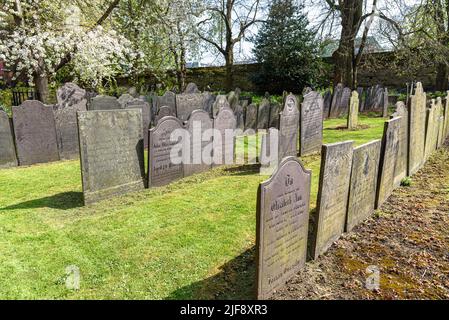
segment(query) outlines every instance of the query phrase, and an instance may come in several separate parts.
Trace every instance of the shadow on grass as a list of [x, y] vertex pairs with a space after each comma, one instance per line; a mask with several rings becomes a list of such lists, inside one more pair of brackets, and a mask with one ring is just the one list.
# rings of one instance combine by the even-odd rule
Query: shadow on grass
[[6, 207], [0, 208], [0, 211], [7, 210], [27, 209], [48, 208], [58, 209], [62, 210], [66, 210], [81, 207], [83, 206], [83, 196], [82, 192], [67, 192], [61, 193], [51, 196], [27, 201]]
[[235, 175], [239, 176], [250, 175], [256, 174], [260, 172], [260, 164], [245, 164], [247, 165], [243, 165], [236, 167], [232, 167], [224, 169], [224, 171], [230, 175]]
[[201, 300], [205, 299], [232, 300], [244, 300], [255, 299], [255, 247], [252, 247], [238, 256], [220, 267], [220, 272], [213, 276], [203, 280], [181, 288], [171, 293], [166, 299], [174, 299], [178, 300], [185, 299], [197, 299]]

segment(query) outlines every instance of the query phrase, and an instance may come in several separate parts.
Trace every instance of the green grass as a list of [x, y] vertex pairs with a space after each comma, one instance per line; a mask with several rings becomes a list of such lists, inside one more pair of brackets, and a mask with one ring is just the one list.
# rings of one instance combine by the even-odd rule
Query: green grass
[[[104, 201], [87, 207], [82, 206], [81, 180], [78, 160], [0, 170], [0, 299], [119, 299], [242, 298], [252, 298], [254, 278], [254, 257], [256, 197], [258, 184], [267, 178], [259, 175], [256, 166], [224, 167], [190, 177], [161, 188], [150, 189]], [[371, 127], [357, 131], [335, 129], [345, 125], [346, 119], [329, 120], [325, 122], [324, 141], [328, 143], [343, 140], [355, 140], [358, 145], [381, 137], [384, 120], [379, 118], [362, 118], [361, 123]], [[65, 267], [75, 265], [81, 269], [81, 290], [75, 291], [65, 288]], [[320, 160], [318, 154], [303, 158], [307, 167], [313, 170], [312, 208], [316, 200]]]

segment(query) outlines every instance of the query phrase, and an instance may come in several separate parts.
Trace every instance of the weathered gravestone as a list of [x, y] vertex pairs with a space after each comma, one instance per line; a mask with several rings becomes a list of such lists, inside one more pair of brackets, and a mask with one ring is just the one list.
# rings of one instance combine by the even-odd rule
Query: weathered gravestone
[[249, 129], [256, 130], [257, 128], [257, 118], [258, 110], [257, 105], [253, 104], [251, 104], [246, 108], [245, 123], [245, 130]]
[[353, 152], [353, 141], [348, 141], [327, 145], [323, 145], [317, 207], [316, 215], [313, 222], [313, 229], [311, 233], [311, 256], [315, 259], [326, 251], [340, 236], [344, 232], [348, 200]]
[[118, 101], [121, 106], [122, 109], [126, 108], [127, 104], [135, 98], [131, 95], [127, 93], [125, 93], [120, 96], [117, 101]]
[[239, 98], [238, 94], [235, 93], [237, 92], [232, 91], [227, 95], [227, 99], [229, 103], [231, 109], [235, 111], [235, 107], [237, 106], [239, 102]]
[[86, 205], [118, 195], [140, 190], [145, 188], [144, 150], [143, 145], [142, 115], [140, 110], [112, 110], [108, 111], [90, 111], [78, 112], [78, 119], [82, 177], [84, 200]]
[[82, 100], [75, 104], [58, 104], [53, 107], [58, 149], [60, 158], [63, 159], [73, 159], [79, 157], [79, 144], [78, 137], [77, 114], [78, 111], [87, 111], [87, 100]]
[[332, 100], [332, 92], [329, 90], [327, 90], [324, 95], [323, 110], [323, 120], [328, 118], [331, 106]]
[[204, 95], [204, 103], [203, 110], [206, 111], [212, 118], [213, 112], [213, 106], [215, 102], [216, 98], [216, 96], [208, 92], [205, 92]]
[[383, 91], [382, 104], [382, 115], [384, 118], [388, 117], [388, 108], [389, 104], [388, 97], [388, 89], [386, 88], [385, 87]]
[[177, 117], [183, 122], [187, 120], [191, 113], [195, 110], [202, 110], [204, 106], [204, 95], [199, 93], [191, 93], [193, 94], [188, 94], [176, 95], [176, 99]]
[[149, 186], [152, 187], [162, 186], [183, 177], [183, 166], [182, 162], [174, 162], [171, 158], [172, 147], [173, 148], [181, 143], [181, 137], [177, 140], [171, 140], [171, 134], [176, 130], [183, 129], [183, 123], [178, 119], [172, 116], [168, 116], [163, 118], [158, 122], [156, 127], [152, 128], [149, 132], [149, 140], [148, 175]]
[[358, 126], [358, 122], [359, 104], [359, 97], [357, 91], [353, 91], [351, 96], [348, 115], [347, 126], [348, 130], [356, 130]]
[[437, 147], [438, 149], [442, 147], [445, 139], [444, 132], [444, 123], [445, 121], [444, 116], [444, 112], [443, 107], [442, 100], [439, 96], [437, 99], [438, 117], [438, 126], [439, 130], [438, 134]]
[[364, 98], [363, 100], [364, 89], [362, 87], [358, 87], [357, 90], [359, 101], [359, 112], [364, 110]]
[[236, 120], [233, 111], [227, 107], [223, 107], [219, 112], [217, 116], [214, 120], [214, 128], [216, 132], [214, 132], [213, 145], [213, 159], [214, 165], [233, 164], [234, 160], [235, 131], [236, 127]]
[[244, 110], [242, 106], [238, 104], [238, 105], [235, 106], [234, 112], [236, 119], [236, 128], [242, 130], [243, 132], [244, 128]]
[[188, 83], [185, 89], [184, 94], [191, 94], [200, 93], [200, 91], [195, 83]]
[[155, 118], [155, 124], [156, 124], [163, 118], [167, 116], [171, 116], [175, 117], [175, 115], [172, 110], [171, 107], [166, 106], [162, 106], [161, 108], [160, 106], [158, 113]]
[[409, 128], [409, 167], [408, 171], [409, 175], [413, 175], [422, 167], [425, 148], [426, 124], [426, 94], [423, 90], [422, 85], [419, 81], [416, 85], [415, 94], [411, 96], [410, 100], [409, 117], [410, 121]]
[[281, 105], [277, 102], [275, 102], [270, 105], [270, 111], [269, 128], [279, 128], [279, 122], [281, 109]]
[[354, 149], [352, 165], [351, 179], [346, 222], [346, 231], [350, 231], [374, 212], [375, 206], [378, 172], [381, 149], [381, 140], [376, 140]]
[[219, 95], [217, 96], [212, 108], [213, 116], [215, 117], [222, 108], [226, 107], [230, 108], [230, 106], [229, 101], [228, 101], [226, 96], [224, 95]]
[[305, 266], [307, 254], [307, 245], [309, 214], [309, 207], [311, 187], [311, 171], [305, 169], [301, 162], [296, 157], [288, 157], [281, 162], [276, 171], [269, 180], [261, 183], [258, 190], [256, 242], [257, 254], [257, 299], [264, 299], [268, 298], [287, 281]]
[[317, 92], [313, 91], [305, 95], [301, 107], [301, 121], [300, 125], [301, 129], [300, 142], [300, 155], [302, 156], [316, 152], [319, 152], [322, 146], [323, 134], [323, 97]]
[[176, 116], [176, 95], [175, 93], [171, 91], [167, 91], [163, 96], [158, 96], [153, 100], [155, 105], [154, 104], [153, 115], [157, 115], [159, 113], [159, 109], [163, 106], [169, 107], [171, 110], [170, 115], [172, 115]]
[[380, 159], [376, 204], [376, 209], [378, 208], [386, 201], [393, 191], [395, 186], [394, 182], [396, 175], [396, 164], [399, 151], [399, 139], [401, 120], [400, 118], [395, 118], [385, 122], [384, 132], [382, 142], [382, 147]]
[[425, 145], [424, 162], [427, 161], [430, 156], [435, 150], [437, 146], [438, 134], [439, 129], [438, 126], [438, 107], [436, 104], [434, 99], [432, 99], [430, 109], [426, 110], [427, 114], [426, 123], [426, 130]]
[[265, 98], [261, 101], [261, 102], [259, 106], [257, 120], [257, 129], [268, 129], [269, 118], [270, 108], [270, 103], [269, 99]]
[[[213, 128], [213, 122], [208, 113], [203, 110], [195, 110], [191, 114], [187, 123], [187, 129], [189, 133], [189, 138], [184, 142], [189, 143], [189, 159], [188, 163], [184, 163], [184, 176], [189, 176], [193, 174], [203, 172], [208, 170], [211, 168], [212, 160], [212, 139], [213, 137], [211, 129]], [[210, 132], [210, 135], [206, 137], [207, 133], [205, 134], [206, 131]]]
[[140, 109], [142, 113], [143, 129], [144, 144], [144, 148], [148, 148], [148, 131], [150, 127], [151, 121], [151, 114], [150, 105], [146, 102], [144, 100], [133, 98], [133, 99], [128, 101], [125, 108], [128, 109]]
[[446, 100], [444, 106], [444, 119], [445, 117], [444, 126], [444, 135], [445, 139], [448, 137], [449, 133], [449, 92], [448, 90], [448, 95], [446, 96]]
[[332, 118], [336, 118], [347, 112], [349, 104], [350, 93], [350, 89], [348, 93], [348, 88], [344, 88], [342, 84], [340, 83], [335, 87], [334, 91], [333, 96], [330, 113], [329, 117]]
[[396, 107], [396, 112], [392, 115], [392, 119], [400, 117], [399, 142], [399, 148], [396, 165], [395, 174], [394, 185], [399, 186], [402, 180], [407, 176], [408, 154], [408, 131], [409, 123], [408, 110], [403, 102], [397, 102]]
[[13, 107], [13, 116], [14, 130], [19, 163], [21, 165], [29, 165], [39, 163], [43, 163], [60, 160], [59, 156], [57, 143], [55, 122], [53, 112], [53, 106], [46, 106], [39, 101], [33, 100], [24, 101], [20, 107]]
[[1, 108], [0, 111], [0, 168], [4, 168], [16, 166], [18, 165], [14, 143], [13, 138], [12, 130], [10, 122], [9, 117]]
[[279, 119], [279, 131], [278, 152], [278, 156], [281, 161], [284, 157], [291, 156], [297, 156], [298, 149], [297, 146], [298, 142], [299, 124], [299, 120], [300, 116], [298, 108], [298, 102], [296, 96], [290, 95], [286, 97], [284, 108], [281, 113]]
[[57, 96], [57, 104], [64, 108], [68, 106], [79, 105], [84, 105], [84, 108], [86, 108], [87, 100], [86, 91], [73, 83], [65, 83], [62, 87], [58, 88], [56, 96]]
[[89, 108], [89, 110], [95, 111], [106, 110], [112, 110], [123, 109], [122, 105], [119, 102], [117, 98], [111, 96], [99, 95], [92, 99]]

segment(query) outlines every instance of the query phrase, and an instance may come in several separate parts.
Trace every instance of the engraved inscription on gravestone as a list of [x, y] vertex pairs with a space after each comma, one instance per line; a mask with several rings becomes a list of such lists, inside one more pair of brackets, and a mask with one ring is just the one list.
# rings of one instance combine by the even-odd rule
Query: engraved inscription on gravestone
[[160, 186], [168, 184], [173, 181], [183, 177], [183, 163], [176, 164], [171, 161], [171, 153], [172, 147], [180, 143], [180, 140], [174, 141], [171, 140], [171, 135], [174, 130], [183, 128], [182, 122], [178, 119], [172, 116], [168, 116], [161, 119], [156, 126], [149, 131], [149, 159], [148, 164], [149, 186], [152, 187]]
[[297, 156], [297, 146], [299, 127], [299, 117], [298, 102], [296, 96], [291, 94], [286, 97], [284, 108], [280, 115], [279, 126], [279, 140], [278, 153], [280, 161], [287, 156]]
[[306, 265], [307, 245], [311, 180], [311, 171], [307, 170], [296, 157], [288, 157], [283, 160], [276, 171], [269, 180], [260, 184], [258, 192], [256, 241], [257, 257], [257, 299], [268, 299], [274, 291], [282, 286], [293, 276]]
[[323, 135], [323, 97], [317, 92], [313, 91], [305, 95], [301, 107], [301, 117], [300, 154], [302, 156], [320, 151], [322, 145]]
[[16, 166], [18, 165], [16, 154], [11, 127], [9, 118], [7, 114], [0, 108], [0, 168], [4, 168]]
[[13, 114], [14, 130], [16, 142], [19, 164], [22, 165], [29, 165], [37, 163], [43, 163], [60, 160], [57, 143], [55, 123], [52, 106], [46, 106], [39, 101], [33, 100], [27, 100], [18, 107], [13, 107]]
[[318, 195], [317, 212], [313, 223], [311, 249], [311, 255], [315, 259], [329, 248], [340, 236], [344, 231], [345, 226], [352, 161], [353, 151], [353, 141], [323, 145], [320, 177]]
[[92, 203], [118, 195], [140, 190], [145, 187], [145, 177], [142, 120], [141, 110], [131, 110], [93, 111], [78, 112], [78, 121], [81, 161], [81, 168], [83, 185], [84, 201], [86, 205]]

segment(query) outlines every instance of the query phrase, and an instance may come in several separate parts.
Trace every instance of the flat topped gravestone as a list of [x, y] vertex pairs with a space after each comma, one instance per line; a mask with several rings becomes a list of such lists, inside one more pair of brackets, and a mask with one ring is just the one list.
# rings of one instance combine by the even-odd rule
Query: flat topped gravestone
[[352, 165], [352, 168], [348, 206], [346, 224], [346, 231], [350, 231], [356, 226], [371, 215], [374, 212], [375, 206], [376, 193], [379, 163], [381, 148], [381, 140], [375, 140], [354, 149]]
[[295, 157], [286, 157], [279, 165], [277, 169], [268, 181], [261, 183], [258, 190], [257, 211], [256, 245], [257, 255], [257, 299], [264, 299], [268, 298], [287, 281], [306, 265], [309, 214], [309, 207], [311, 187], [311, 171], [305, 169], [301, 162]]
[[0, 168], [4, 168], [16, 166], [18, 165], [16, 154], [10, 122], [8, 115], [0, 108]]
[[[187, 130], [189, 134], [189, 139], [185, 142], [189, 144], [189, 163], [184, 163], [184, 176], [189, 176], [193, 174], [203, 172], [208, 170], [211, 168], [212, 160], [212, 139], [213, 137], [211, 129], [213, 128], [213, 121], [205, 110], [195, 110], [191, 114], [187, 123]], [[211, 133], [206, 137], [205, 131], [207, 131]], [[205, 151], [207, 147], [209, 151]]]
[[353, 91], [350, 100], [348, 116], [347, 121], [347, 126], [348, 130], [356, 130], [358, 126], [359, 103], [359, 95], [357, 91]]
[[133, 99], [128, 101], [126, 104], [125, 108], [128, 109], [140, 109], [142, 113], [143, 129], [144, 144], [144, 148], [148, 148], [148, 131], [150, 127], [151, 121], [151, 112], [150, 105], [145, 101], [141, 99], [137, 98], [133, 98]]
[[399, 135], [399, 149], [396, 163], [395, 178], [394, 182], [395, 186], [400, 186], [401, 182], [407, 175], [408, 151], [408, 140], [409, 132], [408, 134], [409, 123], [408, 110], [403, 102], [396, 102], [396, 110], [392, 117], [392, 118], [399, 117], [401, 118], [400, 124]]
[[117, 98], [111, 96], [99, 95], [91, 99], [89, 110], [95, 111], [104, 110], [112, 110], [123, 109], [123, 107], [119, 102]]
[[110, 111], [90, 111], [78, 112], [78, 118], [79, 134], [84, 201], [86, 205], [118, 195], [140, 190], [145, 188], [144, 150], [143, 145], [142, 115], [140, 110], [114, 110]]
[[280, 114], [279, 127], [279, 138], [278, 155], [280, 160], [288, 156], [297, 156], [297, 144], [299, 128], [299, 117], [298, 102], [296, 96], [291, 94], [286, 97], [285, 102], [284, 108]]
[[396, 165], [399, 149], [399, 137], [401, 118], [395, 118], [385, 122], [384, 132], [382, 142], [382, 148], [380, 160], [378, 184], [377, 190], [376, 209], [378, 208], [386, 201], [393, 191], [395, 187], [394, 182], [396, 174]]
[[205, 96], [199, 93], [192, 93], [189, 94], [176, 95], [176, 99], [177, 117], [183, 122], [187, 120], [191, 113], [195, 110], [202, 110], [204, 106], [204, 102]]
[[33, 100], [24, 101], [20, 107], [13, 107], [13, 114], [14, 130], [18, 155], [19, 165], [29, 165], [39, 163], [43, 163], [60, 160], [59, 156], [57, 143], [55, 122], [52, 107], [46, 106], [39, 101]]
[[149, 186], [152, 187], [165, 185], [184, 176], [182, 162], [174, 162], [171, 158], [171, 154], [172, 148], [179, 144], [181, 139], [174, 141], [171, 140], [171, 134], [178, 129], [183, 129], [183, 123], [178, 119], [172, 116], [168, 116], [161, 119], [156, 126], [149, 131], [149, 140], [148, 175]]
[[410, 101], [409, 115], [410, 119], [409, 134], [409, 167], [408, 174], [412, 175], [420, 169], [423, 163], [425, 147], [426, 123], [426, 94], [423, 90], [422, 84], [419, 81], [416, 85], [415, 94], [411, 96]]
[[214, 120], [214, 130], [215, 128], [213, 143], [213, 165], [222, 165], [224, 164], [229, 165], [234, 163], [235, 130], [236, 128], [236, 118], [231, 108], [225, 107], [220, 110], [220, 111]]
[[322, 96], [317, 92], [312, 91], [305, 95], [301, 107], [301, 119], [300, 126], [301, 130], [300, 141], [300, 155], [302, 156], [316, 152], [319, 152], [322, 146], [323, 138], [323, 104], [324, 102]]
[[311, 256], [315, 259], [326, 251], [340, 236], [344, 232], [346, 217], [352, 163], [353, 151], [353, 142], [349, 141], [333, 144], [323, 145], [318, 195], [317, 209], [313, 224], [311, 250]]

